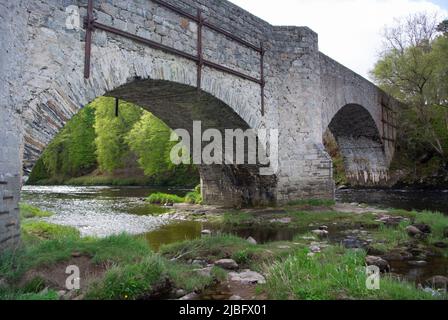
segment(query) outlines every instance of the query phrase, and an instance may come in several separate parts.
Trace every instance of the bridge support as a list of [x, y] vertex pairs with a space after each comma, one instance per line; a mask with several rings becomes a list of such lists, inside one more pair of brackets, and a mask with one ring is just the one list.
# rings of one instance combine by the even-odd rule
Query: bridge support
[[21, 139], [22, 135], [21, 131], [21, 122], [18, 114], [10, 109], [3, 108], [0, 114], [0, 126], [2, 131], [6, 133], [4, 136], [2, 133], [0, 148], [0, 251], [4, 248], [8, 247], [10, 248], [16, 246], [19, 242], [20, 231], [19, 220], [19, 208], [20, 190], [22, 186], [21, 179], [21, 156], [22, 151], [20, 147], [22, 144]]

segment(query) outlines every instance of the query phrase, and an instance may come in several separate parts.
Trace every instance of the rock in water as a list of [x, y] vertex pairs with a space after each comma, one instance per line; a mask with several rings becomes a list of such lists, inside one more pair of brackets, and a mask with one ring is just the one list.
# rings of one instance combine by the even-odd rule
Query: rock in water
[[390, 266], [388, 262], [380, 257], [376, 256], [367, 256], [365, 259], [366, 264], [369, 266], [377, 266], [380, 270], [382, 272], [389, 272], [390, 270]]
[[444, 276], [435, 276], [426, 280], [425, 283], [428, 286], [435, 289], [441, 289], [448, 290], [448, 278]]
[[205, 229], [201, 231], [201, 234], [204, 235], [211, 235], [212, 233], [210, 230], [206, 229]]
[[233, 259], [221, 259], [217, 261], [216, 260], [215, 265], [218, 267], [220, 267], [224, 269], [233, 270], [238, 269], [239, 266], [238, 265]]
[[248, 237], [247, 240], [248, 242], [252, 244], [257, 245], [257, 241], [252, 237]]
[[233, 272], [229, 273], [228, 277], [230, 281], [238, 282], [242, 284], [262, 284], [266, 283], [264, 276], [256, 272], [249, 270], [243, 270], [245, 271], [239, 273]]
[[408, 264], [412, 266], [421, 267], [425, 266], [429, 263], [428, 262], [421, 260], [417, 261], [408, 261]]

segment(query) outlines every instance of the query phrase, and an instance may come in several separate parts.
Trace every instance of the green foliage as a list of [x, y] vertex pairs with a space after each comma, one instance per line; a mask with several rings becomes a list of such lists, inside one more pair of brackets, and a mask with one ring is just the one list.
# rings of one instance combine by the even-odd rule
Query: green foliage
[[194, 191], [187, 193], [185, 197], [185, 201], [186, 203], [195, 204], [202, 204], [203, 198], [202, 200], [201, 190], [201, 186], [199, 185], [197, 185], [194, 190]]
[[[410, 171], [415, 176], [417, 166], [426, 165], [434, 157], [440, 160], [439, 168], [443, 169], [446, 165], [448, 160], [448, 34], [437, 35], [431, 20], [423, 15], [417, 15], [409, 18], [390, 32], [386, 39], [389, 45], [371, 73], [373, 77], [380, 87], [404, 103], [403, 107], [399, 108], [397, 116], [398, 132], [398, 151], [402, 158], [411, 159], [406, 163], [400, 162], [396, 167], [410, 166]], [[432, 174], [437, 173], [437, 168]]]
[[95, 109], [90, 105], [88, 105], [72, 118], [62, 130], [49, 145], [36, 165], [29, 178], [28, 182], [32, 184], [51, 177], [76, 177], [88, 173], [96, 167], [95, 144], [93, 143], [95, 136], [95, 132], [93, 127], [95, 120]]
[[95, 142], [97, 149], [97, 157], [100, 169], [105, 172], [112, 172], [117, 169], [123, 167], [132, 159], [133, 155], [126, 140], [127, 135], [135, 124], [139, 121], [142, 114], [142, 109], [136, 106], [126, 102], [120, 101], [119, 117], [115, 116], [115, 98], [101, 97], [92, 102], [92, 106], [96, 109], [95, 126], [96, 137]]
[[38, 208], [28, 204], [24, 203], [20, 203], [19, 205], [20, 209], [20, 218], [23, 219], [32, 218], [36, 218], [49, 217], [53, 215], [53, 213], [46, 211], [44, 211]]
[[183, 203], [185, 202], [185, 198], [176, 195], [161, 193], [153, 193], [145, 200], [152, 204], [166, 204]]
[[[120, 101], [119, 117], [115, 116], [115, 98], [100, 97], [82, 110], [68, 122], [65, 128], [52, 141], [36, 164], [28, 180], [28, 184], [122, 185], [179, 185], [188, 186], [195, 185], [199, 179], [199, 174], [196, 167], [188, 165], [174, 166], [170, 160], [170, 152], [175, 143], [170, 141], [171, 130], [160, 120], [150, 113], [130, 103]], [[143, 169], [144, 175], [140, 174]]]
[[132, 150], [138, 155], [139, 159], [138, 161], [140, 165], [144, 170], [145, 174], [150, 176], [162, 172], [170, 170], [173, 166], [170, 160], [170, 151], [174, 143], [170, 142], [171, 130], [160, 120], [150, 113], [145, 113], [137, 123], [133, 127], [127, 136], [126, 140]]

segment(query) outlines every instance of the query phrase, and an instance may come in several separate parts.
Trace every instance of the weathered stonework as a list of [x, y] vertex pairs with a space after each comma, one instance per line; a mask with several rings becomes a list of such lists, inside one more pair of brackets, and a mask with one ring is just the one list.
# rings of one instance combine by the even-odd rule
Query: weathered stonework
[[[167, 0], [193, 15], [199, 7], [208, 21], [256, 45], [263, 43], [265, 50], [265, 116], [261, 112], [260, 85], [208, 68], [204, 68], [201, 91], [196, 90], [196, 63], [102, 31], [95, 31], [93, 35], [91, 74], [89, 80], [84, 78], [84, 47], [85, 31], [68, 29], [66, 8], [72, 4], [80, 9], [81, 20], [86, 16], [87, 0], [30, 0], [12, 1], [0, 0], [0, 81], [0, 246], [16, 242], [18, 233], [18, 205], [22, 167], [28, 173], [47, 145], [73, 115], [98, 96], [107, 95], [133, 102], [152, 112], [174, 129], [183, 128], [191, 131], [192, 120], [201, 120], [204, 128], [255, 128], [279, 129], [279, 171], [275, 176], [262, 177], [257, 174], [257, 168], [248, 166], [200, 166], [205, 202], [233, 206], [278, 204], [302, 197], [333, 198], [332, 163], [322, 144], [323, 133], [329, 126], [342, 148], [350, 177], [357, 183], [376, 184], [387, 178], [387, 169], [393, 154], [393, 146], [383, 144], [381, 137], [381, 103], [386, 97], [372, 84], [319, 52], [317, 34], [305, 27], [275, 27], [224, 0]], [[197, 43], [197, 25], [149, 0], [94, 0], [96, 21], [195, 55]], [[260, 77], [260, 54], [205, 27], [203, 33], [204, 58], [255, 77]]]

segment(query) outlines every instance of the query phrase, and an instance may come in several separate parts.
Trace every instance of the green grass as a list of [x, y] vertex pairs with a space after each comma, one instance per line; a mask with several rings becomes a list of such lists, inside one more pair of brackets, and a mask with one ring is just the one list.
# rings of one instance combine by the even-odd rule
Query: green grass
[[448, 217], [440, 213], [425, 211], [421, 212], [397, 210], [392, 210], [391, 215], [399, 215], [410, 219], [410, 221], [404, 221], [395, 227], [388, 227], [381, 224], [378, 229], [372, 232], [372, 234], [376, 242], [373, 247], [382, 251], [387, 251], [401, 246], [409, 242], [410, 238], [406, 231], [406, 227], [413, 223], [426, 224], [431, 227], [432, 231], [425, 243], [432, 243], [446, 240], [443, 234], [444, 230], [448, 225]]
[[200, 275], [194, 271], [191, 265], [182, 264], [171, 262], [157, 254], [153, 254], [143, 258], [140, 262], [115, 267], [107, 271], [105, 277], [101, 280], [94, 283], [86, 296], [87, 299], [116, 300], [120, 299], [125, 300], [132, 300], [144, 297], [155, 291], [160, 292], [166, 291], [167, 296], [173, 288], [179, 288], [189, 292], [196, 290], [201, 290], [210, 285], [213, 281], [212, 277]]
[[48, 292], [44, 293], [35, 293], [25, 292], [22, 290], [10, 290], [0, 289], [0, 300], [29, 300], [33, 301], [42, 300], [57, 300], [58, 298], [57, 292], [53, 290], [48, 290]]
[[366, 289], [366, 276], [364, 264], [365, 252], [345, 249], [340, 247], [329, 247], [320, 254], [313, 257], [307, 257], [308, 249], [299, 250], [284, 261], [278, 261], [265, 267], [267, 274], [267, 283], [264, 288], [271, 299], [323, 300], [344, 299], [348, 298], [363, 299], [432, 299], [431, 295], [419, 290], [412, 284], [398, 281], [387, 278], [383, 278], [380, 283], [381, 289], [376, 291]]
[[24, 243], [21, 248], [13, 251], [5, 251], [0, 257], [0, 277], [12, 280], [18, 280], [27, 270], [44, 266], [50, 266], [57, 262], [69, 260], [73, 252], [78, 252], [84, 255], [91, 257], [92, 263], [99, 264], [112, 264], [129, 263], [141, 259], [141, 257], [151, 253], [149, 246], [144, 238], [130, 236], [124, 234], [101, 239], [91, 238], [80, 238], [79, 235], [71, 234], [67, 234], [63, 235], [59, 234], [57, 239], [36, 240], [34, 237], [31, 242], [29, 237], [24, 237]]
[[243, 212], [233, 212], [229, 213], [225, 213], [222, 218], [222, 223], [226, 225], [233, 226], [238, 226], [256, 223], [257, 220], [255, 216], [249, 213]]
[[175, 243], [161, 246], [160, 251], [161, 254], [170, 258], [176, 258], [180, 257], [184, 260], [194, 259], [200, 257], [206, 257], [210, 259], [218, 259], [231, 257], [234, 251], [248, 246], [248, 242], [238, 237], [230, 235], [218, 235], [214, 236], [206, 237], [203, 238]]
[[329, 207], [334, 205], [337, 203], [333, 200], [327, 199], [301, 199], [297, 200], [291, 201], [286, 205], [291, 206], [318, 206]]
[[66, 238], [79, 237], [80, 233], [76, 228], [48, 223], [43, 221], [23, 221], [21, 225], [21, 229], [23, 238], [30, 241], [35, 240], [43, 240], [45, 239], [50, 240]]
[[0, 256], [0, 278], [4, 278], [10, 284], [10, 288], [0, 290], [0, 299], [53, 299], [57, 298], [51, 290], [48, 294], [37, 294], [42, 288], [43, 279], [32, 279], [26, 283], [18, 286], [22, 277], [27, 271], [43, 267], [49, 267], [53, 264], [71, 259], [73, 251], [90, 258], [91, 263], [109, 268], [103, 278], [97, 280], [87, 292], [87, 299], [134, 299], [148, 295], [154, 290], [160, 290], [167, 282], [174, 287], [183, 289], [187, 291], [200, 290], [211, 284], [214, 278], [202, 276], [193, 271], [193, 266], [177, 262], [170, 261], [151, 250], [145, 238], [122, 234], [101, 239], [95, 238], [80, 238], [79, 233], [76, 229], [54, 225], [43, 222], [28, 221], [23, 224], [24, 243], [18, 250], [4, 252]]
[[183, 203], [185, 202], [185, 198], [175, 195], [163, 193], [153, 193], [145, 200], [152, 204], [166, 204]]
[[202, 198], [201, 194], [195, 191], [187, 193], [184, 199], [184, 202], [192, 204], [201, 204], [202, 202]]
[[53, 215], [53, 213], [46, 211], [44, 211], [38, 208], [28, 204], [24, 203], [20, 203], [20, 218], [23, 219], [36, 218], [49, 217]]

